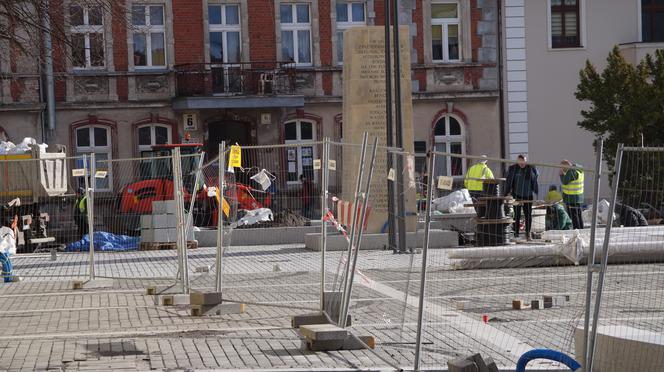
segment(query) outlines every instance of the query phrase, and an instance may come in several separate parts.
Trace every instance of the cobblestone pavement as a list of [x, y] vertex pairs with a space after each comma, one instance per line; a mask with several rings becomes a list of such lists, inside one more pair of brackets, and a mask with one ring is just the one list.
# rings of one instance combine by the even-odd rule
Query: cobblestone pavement
[[[95, 272], [98, 277], [115, 278], [112, 288], [72, 291], [70, 279], [87, 277], [88, 255], [79, 253], [61, 254], [52, 262], [47, 254], [14, 257], [15, 273], [24, 277], [23, 282], [0, 285], [0, 313], [5, 323], [0, 339], [0, 370], [209, 369], [284, 369], [288, 368], [338, 370], [413, 368], [421, 255], [395, 255], [382, 251], [363, 252], [358, 263], [359, 272], [352, 296], [353, 331], [358, 335], [371, 334], [377, 338], [377, 350], [325, 352], [303, 352], [297, 332], [290, 328], [290, 316], [314, 311], [319, 307], [320, 280], [320, 253], [307, 251], [300, 245], [229, 247], [224, 258], [224, 298], [247, 304], [245, 313], [219, 316], [190, 317], [186, 307], [158, 306], [154, 297], [145, 295], [147, 285], [173, 283], [177, 268], [175, 251], [156, 251], [95, 254]], [[548, 347], [573, 353], [573, 329], [583, 324], [586, 268], [578, 267], [451, 271], [444, 250], [434, 250], [430, 252], [425, 301], [426, 306], [422, 362], [425, 367], [443, 368], [449, 359], [480, 351], [495, 358], [500, 366], [512, 367], [522, 352], [533, 347]], [[611, 265], [607, 279], [602, 323], [628, 325], [632, 327], [664, 331], [664, 264]], [[210, 289], [214, 282], [214, 248], [200, 248], [189, 252], [191, 284], [194, 289]], [[534, 299], [546, 294], [569, 295], [569, 302], [556, 309], [511, 311], [513, 298]], [[326, 255], [326, 281], [328, 290], [340, 285], [335, 279], [339, 268], [340, 252]], [[551, 368], [551, 364], [541, 363], [535, 368]]]

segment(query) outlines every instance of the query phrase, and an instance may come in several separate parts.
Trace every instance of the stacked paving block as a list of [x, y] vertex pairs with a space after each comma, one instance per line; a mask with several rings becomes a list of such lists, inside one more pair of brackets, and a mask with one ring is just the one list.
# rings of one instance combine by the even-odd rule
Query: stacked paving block
[[[176, 206], [174, 200], [166, 200], [164, 201], [154, 201], [152, 205], [152, 214], [146, 215], [142, 215], [140, 219], [141, 235], [141, 250], [162, 249], [174, 249], [177, 241], [177, 229]], [[187, 231], [187, 241], [194, 242], [193, 231], [193, 226]], [[188, 247], [191, 248], [192, 244], [188, 243]]]

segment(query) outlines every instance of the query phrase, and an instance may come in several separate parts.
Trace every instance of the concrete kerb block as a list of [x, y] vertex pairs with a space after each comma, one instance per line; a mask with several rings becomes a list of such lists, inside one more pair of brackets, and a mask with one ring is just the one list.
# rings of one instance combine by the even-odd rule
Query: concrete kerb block
[[72, 280], [72, 289], [76, 290], [89, 289], [93, 289], [112, 288], [114, 285], [114, 280], [110, 279], [94, 279], [90, 280]]
[[346, 329], [330, 324], [315, 324], [313, 325], [302, 325], [299, 329], [300, 334], [308, 340], [319, 341], [344, 341], [348, 335], [348, 331]]
[[303, 349], [311, 351], [357, 350], [371, 348], [375, 348], [375, 340], [373, 336], [362, 336], [358, 337], [351, 334], [345, 329], [329, 324], [315, 324], [313, 325], [302, 325], [299, 330], [304, 339], [302, 343]]

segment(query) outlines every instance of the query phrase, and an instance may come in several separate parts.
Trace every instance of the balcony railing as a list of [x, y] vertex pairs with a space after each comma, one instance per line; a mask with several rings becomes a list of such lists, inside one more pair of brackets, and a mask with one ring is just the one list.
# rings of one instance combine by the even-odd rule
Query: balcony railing
[[295, 89], [295, 65], [291, 62], [240, 62], [238, 63], [200, 63], [175, 65], [175, 72], [178, 96], [244, 95], [265, 95], [292, 94]]

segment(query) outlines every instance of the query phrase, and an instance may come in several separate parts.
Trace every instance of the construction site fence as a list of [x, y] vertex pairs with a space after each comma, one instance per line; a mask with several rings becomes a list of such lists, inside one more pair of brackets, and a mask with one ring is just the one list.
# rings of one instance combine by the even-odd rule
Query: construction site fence
[[[449, 361], [476, 352], [493, 357], [500, 367], [513, 367], [522, 353], [535, 348], [555, 349], [584, 362], [588, 358], [602, 364], [601, 338], [609, 326], [620, 326], [636, 333], [658, 327], [661, 298], [656, 292], [664, 275], [653, 248], [660, 245], [663, 195], [661, 172], [664, 150], [620, 147], [614, 167], [604, 165], [600, 140], [596, 164], [545, 163], [451, 153], [438, 146], [425, 153], [387, 147], [368, 135], [360, 145], [327, 140], [237, 147], [223, 142], [214, 153], [182, 153], [178, 147], [166, 156], [113, 160], [101, 153], [60, 158], [66, 169], [53, 168], [53, 159], [0, 159], [4, 226], [10, 229], [13, 216], [18, 216], [19, 253], [31, 254], [11, 256], [14, 271], [3, 276], [40, 280], [58, 278], [107, 278], [133, 280], [143, 284], [171, 283], [183, 292], [207, 289], [223, 292], [225, 300], [261, 306], [274, 310], [274, 325], [283, 325], [283, 318], [311, 311], [326, 311], [338, 325], [349, 328], [354, 334], [374, 334], [380, 354], [392, 366], [418, 369], [445, 366]], [[275, 228], [296, 228], [307, 236], [307, 245], [244, 246], [239, 231], [275, 235]], [[60, 169], [60, 189], [47, 193], [28, 189], [16, 179], [38, 176], [40, 169]], [[650, 227], [630, 226], [632, 209], [644, 216]], [[20, 244], [33, 229], [49, 239]], [[43, 221], [27, 230], [25, 216]], [[643, 355], [633, 362], [658, 361], [658, 357]], [[623, 255], [629, 247], [639, 247], [639, 255]], [[352, 317], [351, 325], [344, 322], [345, 315]], [[20, 196], [21, 206], [10, 203]]]

